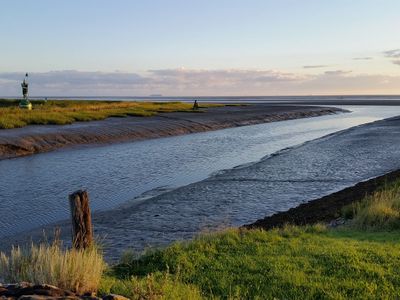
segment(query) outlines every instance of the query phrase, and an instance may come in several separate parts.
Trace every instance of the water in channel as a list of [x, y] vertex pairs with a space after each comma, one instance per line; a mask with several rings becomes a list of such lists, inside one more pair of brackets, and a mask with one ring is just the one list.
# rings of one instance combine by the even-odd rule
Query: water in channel
[[256, 161], [279, 150], [306, 142], [340, 130], [394, 116], [400, 115], [400, 107], [392, 106], [341, 106], [353, 112], [341, 114], [239, 127], [210, 132], [135, 142], [92, 147], [83, 147], [57, 151], [19, 158], [0, 161], [0, 237], [10, 235], [64, 219], [69, 217], [69, 209], [67, 199], [69, 193], [82, 188], [87, 189], [90, 193], [92, 209], [96, 211], [111, 209], [127, 202], [143, 201], [143, 197], [135, 198], [149, 191], [161, 192], [166, 189], [171, 189], [204, 179], [216, 172]]

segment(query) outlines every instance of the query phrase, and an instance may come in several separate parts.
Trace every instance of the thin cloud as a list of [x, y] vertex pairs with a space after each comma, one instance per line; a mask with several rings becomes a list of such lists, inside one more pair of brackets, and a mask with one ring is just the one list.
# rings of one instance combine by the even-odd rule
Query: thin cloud
[[[308, 75], [284, 72], [273, 70], [242, 70], [238, 69], [228, 70], [165, 69], [151, 70], [144, 73], [110, 72], [84, 72], [73, 70], [57, 71], [34, 73], [29, 74], [31, 86], [30, 91], [32, 96], [112, 96], [146, 96], [152, 94], [157, 94], [181, 96], [205, 96], [212, 95], [219, 96], [230, 95], [234, 96], [247, 95], [289, 95], [312, 94], [359, 94], [400, 93], [400, 76], [358, 74], [345, 70], [334, 70]], [[20, 85], [25, 73], [0, 73], [0, 96], [13, 96], [20, 95]]]
[[203, 70], [181, 69], [164, 69], [160, 70], [150, 70], [147, 72], [151, 73], [151, 77], [158, 82], [175, 80], [181, 82], [189, 82], [195, 80], [203, 84], [211, 84], [221, 82], [264, 82], [266, 83], [271, 82], [292, 81], [301, 79], [294, 74], [268, 70], [239, 70], [235, 69], [229, 70]]
[[371, 60], [374, 58], [372, 57], [357, 57], [353, 58], [353, 60]]
[[[145, 74], [114, 72], [85, 72], [73, 70], [55, 71], [36, 73], [30, 73], [30, 79], [32, 95], [109, 95], [113, 94], [142, 95], [157, 93], [170, 94], [179, 93], [183, 94], [202, 93], [208, 90], [207, 94], [212, 94], [214, 90], [220, 92], [246, 88], [250, 89], [282, 84], [283, 83], [303, 80], [304, 76], [270, 70], [204, 70], [170, 69], [162, 69], [160, 70], [149, 70]], [[25, 73], [0, 73], [0, 95], [19, 94], [19, 84]]]
[[352, 71], [336, 70], [332, 71], [328, 71], [324, 72], [325, 75], [332, 76], [340, 76], [348, 74], [352, 72]]
[[[143, 84], [148, 82], [148, 79], [134, 73], [128, 73], [114, 72], [110, 73], [104, 72], [82, 72], [74, 70], [65, 70], [61, 71], [54, 71], [38, 73], [29, 73], [31, 84], [50, 85], [72, 85], [76, 86], [85, 85], [93, 85], [91, 84], [100, 85], [125, 84]], [[0, 80], [20, 81], [23, 77], [25, 73], [12, 72], [14, 73], [0, 73]]]
[[396, 59], [391, 61], [393, 62], [391, 63], [398, 65], [400, 65], [400, 60], [398, 60], [400, 57], [400, 49], [395, 49], [391, 50], [385, 51], [383, 53], [387, 58]]
[[307, 65], [303, 66], [304, 69], [308, 69], [321, 68], [325, 68], [330, 66], [327, 65]]
[[400, 58], [400, 49], [395, 49], [386, 51], [383, 52], [386, 57], [393, 58]]

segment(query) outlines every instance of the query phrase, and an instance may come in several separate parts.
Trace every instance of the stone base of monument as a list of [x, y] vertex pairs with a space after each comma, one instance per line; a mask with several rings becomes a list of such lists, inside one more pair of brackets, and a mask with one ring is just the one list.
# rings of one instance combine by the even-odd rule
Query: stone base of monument
[[21, 100], [19, 104], [19, 107], [23, 109], [26, 109], [31, 110], [32, 108], [32, 104], [28, 101], [30, 100], [24, 100], [26, 99], [22, 100]]

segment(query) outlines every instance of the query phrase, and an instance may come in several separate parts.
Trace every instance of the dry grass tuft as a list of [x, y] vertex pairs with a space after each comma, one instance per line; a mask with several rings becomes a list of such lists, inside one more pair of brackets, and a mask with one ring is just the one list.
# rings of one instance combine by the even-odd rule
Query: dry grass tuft
[[36, 284], [51, 284], [63, 289], [71, 290], [80, 294], [97, 291], [103, 272], [106, 266], [101, 253], [95, 247], [85, 250], [74, 250], [76, 249], [64, 250], [58, 243], [48, 244], [32, 245], [28, 248], [24, 249], [19, 247], [14, 247], [9, 256], [4, 253], [0, 252], [0, 278], [9, 283], [15, 283], [24, 281]]
[[400, 229], [400, 184], [398, 181], [397, 183], [387, 186], [371, 195], [366, 197], [361, 201], [353, 204], [344, 208], [344, 215], [348, 218], [352, 218], [351, 225], [354, 229], [369, 230], [396, 230]]

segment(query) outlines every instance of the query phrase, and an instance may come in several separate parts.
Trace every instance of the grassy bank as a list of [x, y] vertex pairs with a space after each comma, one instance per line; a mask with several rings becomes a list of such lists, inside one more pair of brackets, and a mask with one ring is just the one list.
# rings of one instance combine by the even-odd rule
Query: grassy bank
[[293, 226], [267, 231], [257, 229], [249, 230], [234, 229], [209, 235], [203, 235], [191, 242], [177, 243], [163, 250], [146, 254], [139, 258], [127, 257], [124, 262], [114, 268], [102, 281], [101, 290], [105, 292], [112, 291], [137, 299], [177, 298], [186, 299], [189, 293], [191, 299], [313, 299], [396, 299], [400, 297], [400, 229], [394, 225], [400, 211], [400, 182], [386, 187], [360, 202], [344, 209], [344, 214], [350, 219], [344, 226], [337, 228], [329, 228], [324, 225], [318, 225], [299, 227]]
[[[398, 227], [400, 208], [400, 180], [393, 184], [383, 187], [372, 195], [343, 209], [343, 215], [346, 219], [345, 225], [333, 229], [323, 224], [303, 226], [294, 226], [288, 225], [283, 228], [265, 231], [260, 229], [231, 229], [211, 234], [201, 235], [192, 241], [176, 243], [164, 249], [150, 252], [137, 257], [131, 253], [124, 256], [119, 264], [109, 269], [103, 276], [99, 284], [99, 294], [117, 293], [135, 299], [400, 299], [400, 227]], [[34, 281], [36, 277], [51, 279], [48, 274], [54, 270], [54, 260], [60, 266], [69, 253], [56, 248], [56, 255], [47, 255], [46, 249], [42, 249], [39, 260], [32, 250], [25, 255], [28, 259], [15, 252], [13, 260], [5, 255], [0, 256], [0, 277]], [[56, 272], [57, 282], [69, 286], [63, 282], [72, 282], [84, 275], [88, 278], [99, 278], [98, 272], [89, 266], [96, 262], [101, 270], [102, 265], [95, 252], [88, 252], [89, 257], [94, 257], [93, 262], [84, 264], [88, 258], [81, 253], [77, 253], [78, 264], [72, 262], [65, 264], [67, 271], [69, 265], [73, 264], [73, 278], [69, 280], [70, 273]], [[84, 280], [85, 289], [94, 289], [88, 280]], [[39, 275], [31, 277], [31, 269], [35, 270]], [[87, 267], [79, 268], [80, 264]]]
[[[192, 110], [192, 104], [179, 102], [129, 102], [107, 101], [78, 101], [68, 100], [46, 101], [32, 101], [33, 107], [32, 111], [23, 110], [18, 107], [19, 100], [14, 100], [0, 99], [0, 129], [5, 129], [21, 127], [34, 124], [58, 124], [56, 125], [70, 124], [77, 121], [85, 121], [100, 120], [110, 117], [143, 116], [141, 117], [153, 116], [159, 113], [166, 112], [199, 112]], [[218, 106], [215, 104], [201, 105], [203, 107]]]

